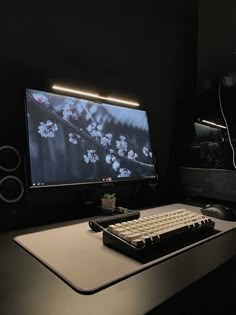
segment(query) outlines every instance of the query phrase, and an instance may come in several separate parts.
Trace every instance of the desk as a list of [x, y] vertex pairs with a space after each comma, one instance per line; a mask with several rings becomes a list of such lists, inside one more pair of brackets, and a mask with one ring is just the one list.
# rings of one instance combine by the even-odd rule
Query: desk
[[[7, 315], [17, 314], [22, 315], [55, 315], [96, 314], [144, 314], [151, 310], [218, 267], [226, 262], [236, 254], [236, 247], [234, 243], [236, 236], [236, 222], [228, 222], [215, 219], [217, 229], [223, 232], [211, 240], [191, 249], [164, 262], [148, 269], [114, 285], [92, 295], [84, 295], [76, 292], [49, 270], [11, 240], [16, 235], [46, 229], [43, 227], [5, 233], [0, 236], [0, 248], [1, 252], [0, 261], [0, 314]], [[199, 211], [198, 207], [177, 204], [170, 207], [181, 208], [185, 207]], [[170, 206], [159, 207], [157, 211], [167, 211]], [[141, 215], [149, 215], [149, 210], [143, 210]], [[53, 227], [59, 227], [56, 223]]]

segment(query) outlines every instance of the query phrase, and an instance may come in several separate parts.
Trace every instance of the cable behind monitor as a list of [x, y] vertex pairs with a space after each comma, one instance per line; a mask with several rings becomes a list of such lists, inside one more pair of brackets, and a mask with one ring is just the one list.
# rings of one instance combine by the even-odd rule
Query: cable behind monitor
[[218, 96], [219, 104], [222, 116], [225, 123], [228, 137], [230, 146], [231, 147], [233, 156], [232, 157], [232, 161], [234, 169], [236, 169], [235, 156], [235, 152], [232, 142], [230, 133], [228, 123], [224, 113], [222, 104], [221, 95], [221, 90], [222, 78], [219, 82], [218, 89]]

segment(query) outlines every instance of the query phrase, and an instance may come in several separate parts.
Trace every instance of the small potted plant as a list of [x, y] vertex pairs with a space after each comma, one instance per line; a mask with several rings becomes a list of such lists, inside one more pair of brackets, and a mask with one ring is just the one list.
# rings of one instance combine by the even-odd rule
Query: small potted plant
[[102, 208], [105, 209], [110, 209], [114, 210], [116, 206], [116, 198], [115, 193], [110, 194], [106, 193], [108, 194], [104, 194], [104, 195], [101, 200], [102, 200]]

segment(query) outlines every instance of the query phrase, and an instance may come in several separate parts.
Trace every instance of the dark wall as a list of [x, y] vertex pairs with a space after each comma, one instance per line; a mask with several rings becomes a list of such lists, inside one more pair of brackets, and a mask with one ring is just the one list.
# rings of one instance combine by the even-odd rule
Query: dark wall
[[[219, 1], [207, 0], [198, 0], [198, 23], [197, 74], [196, 95], [191, 99], [186, 99], [178, 113], [178, 164], [183, 167], [180, 171], [181, 182], [185, 195], [220, 200], [218, 203], [229, 201], [233, 202], [235, 194], [233, 190], [235, 179], [234, 154], [232, 148], [236, 149], [236, 84], [230, 84], [236, 82], [235, 78], [236, 70], [236, 2], [232, 0]], [[208, 122], [212, 122], [221, 126], [228, 126], [228, 130], [219, 127], [210, 135], [209, 131], [203, 136], [202, 130], [210, 126]], [[185, 119], [186, 124], [182, 124], [181, 119]], [[195, 122], [202, 123], [194, 125]]]
[[[199, 97], [196, 103], [196, 109], [198, 117], [224, 125], [226, 124], [220, 109], [219, 102], [219, 82], [221, 82], [220, 87], [220, 99], [223, 111], [229, 128], [232, 145], [236, 148], [236, 110], [235, 106], [236, 98], [236, 21], [236, 2], [232, 0], [221, 1], [203, 0], [199, 0], [199, 7], [198, 30], [198, 53], [197, 90]], [[232, 151], [229, 146], [229, 152], [224, 159], [224, 168], [229, 169], [234, 169], [232, 161]], [[226, 136], [226, 143], [228, 140], [228, 136]]]
[[199, 16], [198, 39], [198, 88], [200, 92], [205, 88], [211, 87], [214, 82], [224, 75], [228, 73], [236, 70], [236, 36], [235, 38], [236, 21], [235, 17], [236, 13], [236, 2], [232, 0], [219, 1], [207, 0], [199, 0]]
[[174, 134], [176, 106], [177, 101], [192, 94], [195, 82], [196, 56], [196, 32], [197, 14], [196, 1], [177, 1], [172, 0], [153, 4], [149, 3], [140, 5], [136, 3], [123, 6], [118, 3], [102, 7], [100, 2], [93, 4], [78, 1], [74, 6], [59, 3], [55, 6], [45, 2], [31, 2], [25, 1], [12, 4], [5, 4], [1, 11], [1, 47], [0, 56], [1, 84], [0, 88], [1, 98], [1, 120], [0, 145], [11, 144], [16, 145], [25, 155], [24, 105], [23, 96], [25, 87], [50, 90], [51, 83], [60, 83], [71, 87], [95, 91], [102, 95], [112, 95], [137, 100], [149, 113], [151, 134], [157, 158], [160, 175], [168, 183], [173, 183], [173, 174], [171, 166], [173, 162], [172, 149]]

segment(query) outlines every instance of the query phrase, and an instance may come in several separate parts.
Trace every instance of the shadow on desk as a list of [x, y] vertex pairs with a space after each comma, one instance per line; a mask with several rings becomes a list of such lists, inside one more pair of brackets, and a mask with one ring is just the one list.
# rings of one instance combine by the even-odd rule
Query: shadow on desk
[[232, 315], [236, 315], [236, 257], [235, 257], [206, 276], [193, 284], [148, 313], [145, 315], [164, 315], [168, 314], [181, 315]]

